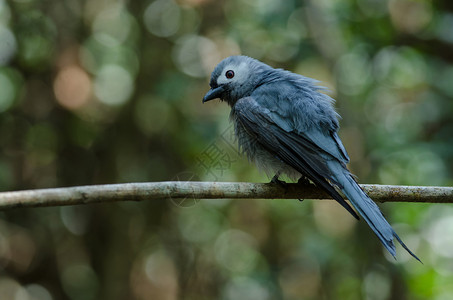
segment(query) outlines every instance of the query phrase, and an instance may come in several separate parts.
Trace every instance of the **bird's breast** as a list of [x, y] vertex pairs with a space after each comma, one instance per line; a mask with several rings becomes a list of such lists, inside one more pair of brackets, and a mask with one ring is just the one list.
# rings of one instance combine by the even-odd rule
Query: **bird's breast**
[[265, 172], [270, 179], [275, 173], [280, 172], [287, 174], [290, 178], [295, 179], [299, 178], [300, 174], [291, 167], [284, 163], [275, 153], [271, 153], [260, 144], [257, 137], [247, 131], [241, 123], [235, 117], [234, 112], [232, 112], [231, 117], [234, 124], [235, 131], [235, 135], [237, 139], [240, 153], [245, 154], [249, 161], [255, 163], [259, 170]]

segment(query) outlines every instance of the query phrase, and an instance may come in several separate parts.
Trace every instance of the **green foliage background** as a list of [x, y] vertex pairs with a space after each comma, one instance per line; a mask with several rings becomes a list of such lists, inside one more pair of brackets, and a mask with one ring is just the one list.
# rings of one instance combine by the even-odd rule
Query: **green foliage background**
[[[375, 0], [315, 1], [234, 0], [230, 1], [188, 0], [127, 1], [99, 0], [0, 0], [0, 187], [2, 191], [93, 184], [174, 180], [269, 181], [235, 151], [226, 104], [201, 104], [212, 68], [225, 56], [241, 53], [319, 80], [329, 87], [343, 118], [340, 134], [351, 157], [350, 167], [362, 183], [424, 185], [452, 185], [453, 157], [453, 5], [448, 1]], [[452, 205], [406, 203], [381, 205], [382, 210], [409, 247], [424, 261], [423, 265], [412, 259], [399, 247], [396, 261], [388, 255], [363, 221], [357, 222], [335, 203], [328, 201], [264, 200], [164, 200], [55, 208], [17, 209], [0, 213], [0, 293], [2, 299], [325, 299], [451, 299], [453, 293], [453, 209]]]

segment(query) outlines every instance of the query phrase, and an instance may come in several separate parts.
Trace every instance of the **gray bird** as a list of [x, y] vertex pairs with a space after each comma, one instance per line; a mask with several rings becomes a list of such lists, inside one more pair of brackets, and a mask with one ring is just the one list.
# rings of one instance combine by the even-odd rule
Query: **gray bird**
[[333, 107], [334, 99], [321, 92], [326, 89], [318, 86], [317, 81], [282, 69], [275, 69], [255, 59], [245, 56], [231, 56], [220, 62], [212, 73], [210, 83], [211, 88], [203, 98], [203, 103], [217, 98], [228, 103], [231, 108], [230, 119], [233, 123], [240, 150], [263, 171], [275, 173], [272, 182], [284, 184], [278, 177], [283, 173], [292, 178], [301, 177], [302, 182], [308, 178], [319, 187], [323, 189], [356, 218], [360, 219], [357, 214], [342, 197], [336, 189], [342, 190], [353, 206], [365, 220], [392, 256], [396, 257], [394, 238], [416, 259], [420, 260], [402, 241], [384, 217], [378, 207], [359, 186], [345, 165], [350, 161], [348, 155], [337, 133], [339, 128], [338, 115]]

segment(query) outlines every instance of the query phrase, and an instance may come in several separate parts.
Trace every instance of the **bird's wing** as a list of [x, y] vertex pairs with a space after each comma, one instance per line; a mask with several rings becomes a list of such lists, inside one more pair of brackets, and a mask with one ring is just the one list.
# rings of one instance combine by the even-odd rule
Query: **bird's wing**
[[254, 137], [261, 146], [287, 164], [302, 174], [308, 177], [318, 186], [322, 188], [346, 209], [356, 218], [359, 219], [358, 215], [328, 181], [336, 183], [326, 162], [326, 157], [321, 154], [327, 152], [319, 147], [316, 143], [305, 136], [292, 131], [289, 132], [277, 124], [272, 118], [268, 109], [261, 106], [255, 101], [253, 97], [247, 97], [238, 100], [234, 107], [234, 114], [238, 124], [244, 128], [250, 136]]
[[298, 132], [287, 118], [280, 116], [279, 112], [275, 111], [271, 111], [269, 114], [270, 118], [280, 127], [284, 130], [288, 132], [296, 131], [299, 135], [313, 142], [320, 149], [325, 152], [329, 155], [346, 164], [349, 162], [349, 157], [336, 131], [327, 129], [323, 132], [316, 128], [309, 128]]
[[[350, 161], [348, 155], [336, 131], [338, 128], [337, 115], [331, 107], [332, 99], [323, 93], [315, 92], [303, 86], [297, 89], [288, 82], [279, 82], [261, 88], [255, 92], [253, 97], [260, 106], [269, 109], [269, 115], [276, 124], [284, 130], [288, 132], [294, 131], [298, 134], [310, 140], [326, 153], [328, 156], [332, 156], [342, 163], [346, 164]], [[321, 123], [314, 127], [314, 120], [318, 120]]]
[[313, 142], [329, 154], [334, 157], [341, 162], [347, 164], [349, 161], [349, 157], [336, 131], [330, 131], [326, 133], [314, 128], [298, 133], [301, 135], [304, 135]]

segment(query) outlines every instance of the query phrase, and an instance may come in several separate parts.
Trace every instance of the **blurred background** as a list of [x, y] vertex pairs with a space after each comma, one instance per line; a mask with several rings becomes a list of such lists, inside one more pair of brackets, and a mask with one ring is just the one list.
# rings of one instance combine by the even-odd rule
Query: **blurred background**
[[[209, 73], [222, 58], [234, 54], [246, 54], [272, 65], [321, 80], [330, 90], [342, 119], [340, 135], [351, 157], [350, 169], [362, 183], [421, 185], [453, 185], [453, 3], [449, 1], [374, 0], [308, 1], [234, 0], [230, 1], [190, 0], [123, 1], [119, 0], [0, 0], [0, 187], [1, 191], [111, 183], [174, 180], [203, 180], [268, 182], [268, 178], [238, 154], [228, 121], [229, 107], [215, 101], [202, 105], [201, 98], [208, 89]], [[379, 206], [404, 241], [425, 262], [422, 266], [398, 246], [397, 261], [388, 255], [363, 220], [358, 223], [336, 203], [331, 201], [162, 199], [155, 201], [45, 208], [16, 209], [0, 212], [0, 298], [20, 300], [85, 299], [423, 299], [447, 300], [453, 298], [453, 206], [444, 204], [388, 203]]]

